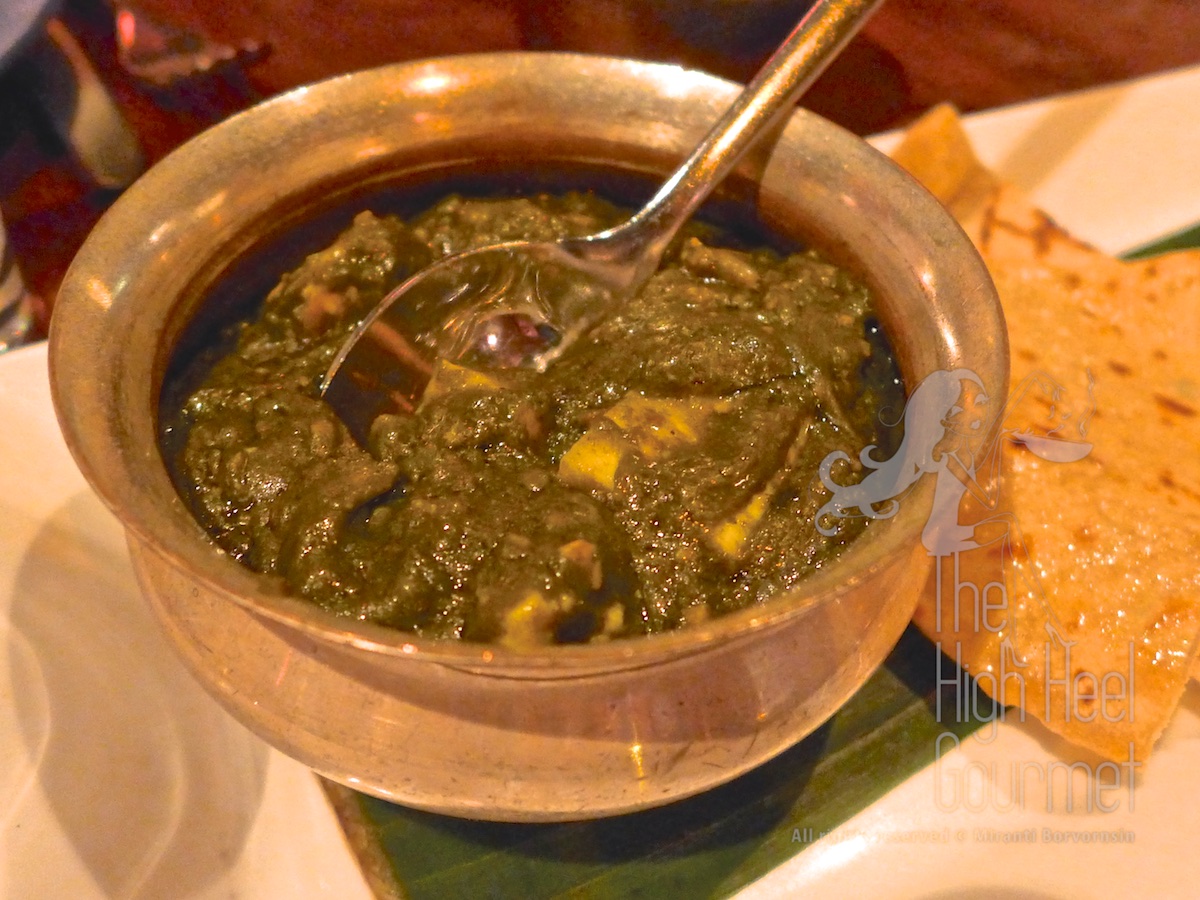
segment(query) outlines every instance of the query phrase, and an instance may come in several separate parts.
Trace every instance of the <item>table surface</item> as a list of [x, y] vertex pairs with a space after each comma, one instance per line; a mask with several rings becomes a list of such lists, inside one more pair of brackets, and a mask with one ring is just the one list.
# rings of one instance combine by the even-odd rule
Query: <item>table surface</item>
[[[420, 0], [263, 0], [250, 4], [214, 4], [205, 0], [65, 0], [57, 17], [81, 47], [131, 125], [150, 163], [160, 158], [184, 140], [241, 108], [298, 84], [368, 66], [433, 55], [490, 50], [547, 49], [607, 53], [679, 62], [740, 80], [750, 76], [810, 0], [556, 0], [451, 0], [433, 5]], [[991, 0], [972, 4], [953, 0], [889, 0], [805, 98], [804, 104], [862, 134], [899, 126], [938, 101], [951, 101], [967, 112], [1124, 79], [1200, 61], [1200, 5], [1190, 0], [1128, 0], [1120, 4], [1097, 4], [1088, 0]], [[40, 329], [45, 329], [59, 282], [82, 240], [117, 192], [97, 188], [20, 102], [31, 90], [19, 61], [0, 75], [0, 206], [19, 265], [36, 298]], [[133, 8], [154, 21], [233, 46], [252, 40], [268, 45], [266, 57], [201, 76], [165, 92], [131, 75], [117, 62], [116, 10]]]
[[[734, 77], [746, 77], [770, 47], [755, 30], [793, 13], [797, 4], [757, 0], [695, 0], [706, 11], [705, 28], [693, 27], [679, 17], [680, 3], [562, 0], [548, 13], [531, 3], [496, 0], [446, 0], [438, 17], [416, 0], [261, 0], [242, 9], [198, 0], [138, 0], [140, 6], [177, 24], [232, 43], [249, 37], [270, 42], [272, 55], [242, 71], [199, 80], [180, 93], [159, 94], [123, 71], [115, 61], [112, 7], [101, 0], [69, 0], [59, 19], [80, 42], [132, 125], [151, 162], [205, 127], [258, 99], [303, 82], [368, 65], [441, 53], [524, 48], [586, 50], [682, 61]], [[951, 0], [891, 0], [810, 96], [808, 105], [863, 134], [901, 124], [936, 101], [951, 100], [967, 111], [988, 108], [1200, 61], [1200, 5], [1191, 0], [1089, 4], [1076, 0], [1054, 3], [1002, 0], [965, 4]], [[14, 69], [0, 80], [0, 204], [22, 271], [41, 299], [42, 326], [47, 322], [57, 285], [80, 241], [116, 195], [89, 184], [75, 163], [32, 124], [12, 113], [11, 98], [25, 90]], [[1045, 174], [1041, 164], [1059, 150], [1042, 131], [1036, 147], [1020, 133], [988, 160], [1018, 182], [1022, 160], [1038, 156], [1028, 172]], [[1023, 184], [1052, 210], [1059, 179]], [[753, 29], [732, 32], [720, 13], [756, 11]], [[296, 860], [316, 866], [299, 854], [277, 860], [280, 886], [299, 871]], [[774, 884], [780, 894], [804, 882], [806, 869], [793, 866]], [[1164, 173], [1162, 190], [1183, 199], [1197, 195], [1170, 182], [1167, 173], [1182, 171], [1168, 163], [1153, 168]], [[404, 23], [384, 45], [370, 34], [384, 17]], [[1155, 235], [1187, 220], [1177, 217], [1148, 223], [1138, 234]], [[715, 52], [708, 42], [717, 26], [740, 40]], [[881, 856], [876, 868], [894, 882], [902, 860]], [[1127, 247], [1117, 236], [1087, 235], [1107, 250]], [[343, 866], [336, 894], [357, 886], [353, 870]], [[330, 9], [355, 12], [346, 22], [334, 22]], [[1089, 209], [1078, 209], [1081, 221], [1095, 221]], [[825, 857], [809, 856], [809, 863], [823, 865]]]

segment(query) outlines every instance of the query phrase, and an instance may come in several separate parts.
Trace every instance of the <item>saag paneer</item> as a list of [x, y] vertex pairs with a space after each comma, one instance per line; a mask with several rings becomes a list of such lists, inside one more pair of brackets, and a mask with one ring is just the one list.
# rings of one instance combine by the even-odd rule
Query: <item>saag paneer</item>
[[825, 498], [815, 472], [830, 450], [884, 443], [876, 431], [882, 407], [899, 405], [900, 389], [863, 284], [811, 251], [788, 255], [718, 246], [692, 233], [678, 242], [646, 287], [578, 341], [542, 375], [525, 369], [483, 370], [442, 362], [414, 414], [379, 416], [362, 448], [317, 394], [318, 382], [347, 331], [400, 279], [441, 255], [501, 239], [592, 233], [621, 220], [620, 211], [588, 194], [481, 200], [451, 197], [409, 222], [362, 212], [331, 246], [310, 256], [272, 290], [254, 319], [237, 324], [229, 346], [164, 426], [181, 492], [219, 545], [253, 569], [281, 576], [292, 591], [335, 613], [438, 638], [457, 638], [522, 647], [613, 639], [662, 631], [763, 602], [826, 563], [865, 526], [848, 523], [834, 539], [819, 535], [811, 521]]

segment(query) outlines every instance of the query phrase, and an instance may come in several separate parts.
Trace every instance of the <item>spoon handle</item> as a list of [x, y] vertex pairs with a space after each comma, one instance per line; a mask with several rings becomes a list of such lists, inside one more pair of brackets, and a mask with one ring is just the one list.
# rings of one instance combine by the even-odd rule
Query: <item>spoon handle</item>
[[634, 217], [605, 236], [626, 260], [642, 257], [640, 268], [647, 266], [653, 271], [676, 233], [764, 132], [790, 112], [799, 96], [812, 84], [884, 0], [818, 0], [716, 123], [690, 156], [661, 187], [648, 204]]

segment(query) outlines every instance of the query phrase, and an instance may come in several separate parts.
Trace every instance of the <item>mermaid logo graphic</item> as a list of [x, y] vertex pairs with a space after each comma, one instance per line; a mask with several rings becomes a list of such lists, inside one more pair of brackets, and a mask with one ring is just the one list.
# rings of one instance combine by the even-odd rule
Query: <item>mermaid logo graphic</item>
[[[1092, 450], [1089, 442], [1064, 438], [1062, 434], [1072, 415], [1059, 412], [1063, 388], [1040, 371], [1023, 380], [995, 419], [983, 381], [971, 369], [936, 370], [920, 382], [904, 407], [902, 443], [890, 459], [876, 459], [877, 446], [864, 447], [858, 458], [866, 475], [856, 482], [840, 483], [835, 476], [835, 468], [851, 469], [851, 458], [843, 451], [834, 451], [824, 458], [818, 475], [831, 496], [813, 518], [818, 532], [830, 537], [837, 532], [840, 520], [859, 516], [878, 520], [896, 515], [905, 493], [926, 475], [935, 478], [932, 508], [922, 534], [922, 543], [936, 562], [939, 615], [942, 566], [950, 559], [957, 574], [959, 553], [998, 544], [1004, 559], [1028, 564], [1027, 551], [1016, 516], [999, 508], [999, 469], [1004, 442], [1018, 443], [1044, 460], [1063, 463], [1080, 460]], [[1050, 427], [1039, 432], [1010, 425], [1012, 414], [1030, 392], [1040, 392], [1050, 408]], [[1062, 626], [1047, 602], [1034, 565], [1022, 564], [1016, 569], [1030, 595], [1040, 603], [1046, 615], [1046, 628], [1052, 638], [1062, 641]], [[985, 514], [963, 521], [964, 500], [970, 495]], [[1091, 396], [1087, 412], [1073, 425], [1083, 439], [1092, 410]]]

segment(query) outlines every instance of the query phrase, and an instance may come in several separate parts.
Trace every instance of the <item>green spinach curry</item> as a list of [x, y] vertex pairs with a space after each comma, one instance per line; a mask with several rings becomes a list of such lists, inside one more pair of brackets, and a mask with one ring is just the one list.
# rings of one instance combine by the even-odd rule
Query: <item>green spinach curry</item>
[[401, 278], [440, 255], [501, 239], [591, 233], [620, 221], [621, 212], [588, 194], [495, 200], [449, 198], [409, 222], [362, 212], [331, 246], [310, 256], [272, 290], [254, 319], [236, 324], [223, 354], [163, 425], [181, 492], [220, 546], [253, 569], [282, 577], [291, 591], [331, 611], [427, 636], [499, 643], [514, 647], [606, 640], [678, 628], [769, 599], [826, 563], [865, 526], [849, 522], [834, 539], [821, 536], [811, 522], [825, 498], [815, 472], [829, 451], [881, 443], [879, 412], [900, 402], [899, 383], [862, 283], [810, 251], [788, 256], [716, 246], [692, 233], [679, 241], [645, 289], [574, 344], [545, 374], [518, 369], [484, 371], [441, 362], [414, 414], [379, 416], [361, 447], [316, 392], [319, 380], [347, 331]]

